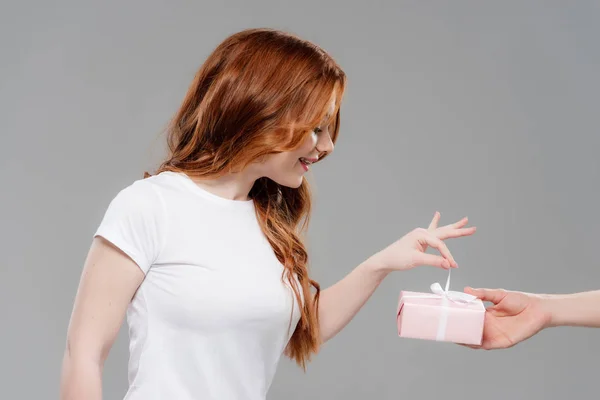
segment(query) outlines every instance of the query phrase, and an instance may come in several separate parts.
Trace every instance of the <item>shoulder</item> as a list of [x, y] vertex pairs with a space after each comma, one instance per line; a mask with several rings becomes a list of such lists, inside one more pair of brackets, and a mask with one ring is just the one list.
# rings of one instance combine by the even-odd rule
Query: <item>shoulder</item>
[[163, 246], [165, 229], [167, 223], [164, 204], [158, 189], [151, 178], [147, 178], [135, 181], [120, 190], [112, 199], [94, 236], [101, 236], [114, 244], [127, 254], [146, 272], [158, 256]]
[[117, 203], [121, 206], [139, 210], [137, 211], [149, 210], [155, 207], [160, 207], [161, 199], [160, 193], [155, 180], [151, 178], [140, 179], [135, 181], [121, 189], [117, 193], [112, 200], [112, 203]]
[[156, 184], [156, 180], [151, 177], [134, 181], [121, 189], [113, 196], [106, 210], [103, 221], [103, 225], [110, 226], [119, 226], [123, 229], [134, 230], [147, 235], [152, 231], [160, 231], [166, 226], [166, 208], [164, 200], [160, 190], [160, 186]]

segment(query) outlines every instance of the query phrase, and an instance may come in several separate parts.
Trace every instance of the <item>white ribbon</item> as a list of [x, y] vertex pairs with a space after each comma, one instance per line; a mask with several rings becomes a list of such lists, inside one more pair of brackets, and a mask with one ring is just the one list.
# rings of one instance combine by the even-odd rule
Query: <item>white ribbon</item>
[[413, 295], [407, 296], [410, 298], [434, 298], [442, 300], [442, 309], [436, 337], [436, 340], [441, 341], [445, 339], [446, 328], [448, 316], [448, 300], [458, 304], [466, 305], [477, 299], [477, 297], [466, 293], [454, 291], [449, 291], [450, 280], [451, 276], [451, 269], [449, 269], [446, 284], [444, 290], [438, 282], [432, 284], [430, 288], [433, 294]]
[[477, 299], [477, 297], [463, 292], [449, 291], [449, 287], [451, 275], [451, 269], [449, 269], [446, 284], [444, 290], [439, 283], [433, 283], [430, 287], [431, 291], [435, 294], [444, 298], [452, 301], [456, 303], [464, 304], [468, 304]]

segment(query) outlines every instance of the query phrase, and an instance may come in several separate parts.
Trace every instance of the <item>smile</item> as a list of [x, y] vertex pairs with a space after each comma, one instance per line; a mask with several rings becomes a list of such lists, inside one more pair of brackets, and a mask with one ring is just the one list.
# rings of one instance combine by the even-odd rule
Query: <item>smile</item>
[[310, 166], [315, 162], [319, 160], [317, 159], [312, 159], [304, 158], [305, 157], [299, 159], [299, 160], [302, 166], [305, 171], [308, 171]]

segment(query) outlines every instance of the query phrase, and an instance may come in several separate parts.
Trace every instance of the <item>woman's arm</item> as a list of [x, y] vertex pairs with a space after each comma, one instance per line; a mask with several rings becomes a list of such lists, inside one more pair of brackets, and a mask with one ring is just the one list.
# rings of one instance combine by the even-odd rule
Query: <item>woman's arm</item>
[[367, 260], [356, 268], [341, 280], [332, 286], [322, 291], [319, 301], [319, 317], [322, 342], [325, 342], [336, 335], [347, 325], [363, 306], [386, 276], [388, 273], [382, 270], [371, 260]]
[[[386, 276], [393, 271], [410, 269], [422, 265], [428, 265], [446, 269], [458, 267], [447, 247], [442, 241], [446, 239], [472, 235], [476, 231], [475, 227], [464, 228], [468, 221], [465, 217], [456, 223], [439, 228], [437, 226], [440, 216], [437, 212], [428, 229], [416, 229], [362, 263], [341, 280], [332, 286], [322, 291], [319, 301], [319, 319], [322, 343], [337, 335], [347, 325], [363, 306]], [[440, 252], [441, 256], [425, 253], [429, 245]]]
[[127, 256], [103, 238], [97, 236], [93, 241], [85, 263], [75, 300], [67, 335], [66, 348], [64, 352], [60, 394], [61, 400], [102, 400], [102, 386], [101, 381], [103, 365], [121, 326], [128, 304], [145, 276], [141, 269]]

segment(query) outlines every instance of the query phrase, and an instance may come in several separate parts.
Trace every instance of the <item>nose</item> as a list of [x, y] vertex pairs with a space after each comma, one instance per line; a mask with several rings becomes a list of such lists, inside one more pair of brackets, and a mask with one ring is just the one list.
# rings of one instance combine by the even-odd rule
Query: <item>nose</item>
[[329, 133], [325, 131], [321, 136], [320, 134], [317, 144], [316, 148], [317, 148], [319, 152], [328, 154], [332, 153], [334, 149], [334, 145], [330, 135]]

